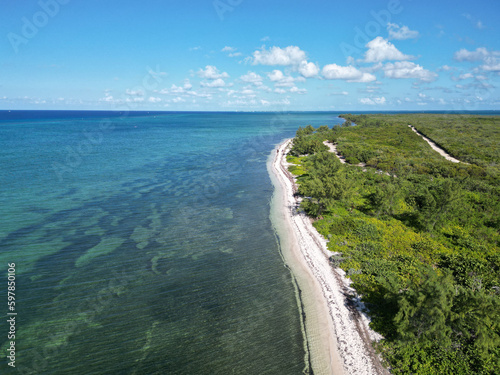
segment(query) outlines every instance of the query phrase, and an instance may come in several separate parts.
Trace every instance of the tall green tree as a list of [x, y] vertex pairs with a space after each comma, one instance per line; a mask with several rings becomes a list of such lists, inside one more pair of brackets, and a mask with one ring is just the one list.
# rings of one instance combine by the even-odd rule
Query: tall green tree
[[399, 310], [394, 319], [400, 341], [410, 341], [431, 342], [438, 341], [440, 345], [448, 347], [451, 343], [451, 328], [450, 323], [452, 316], [452, 311], [453, 301], [455, 294], [455, 289], [452, 276], [450, 272], [446, 272], [442, 275], [438, 274], [435, 270], [427, 266], [423, 266], [425, 269], [420, 283], [415, 283], [400, 294], [398, 300], [398, 304]]

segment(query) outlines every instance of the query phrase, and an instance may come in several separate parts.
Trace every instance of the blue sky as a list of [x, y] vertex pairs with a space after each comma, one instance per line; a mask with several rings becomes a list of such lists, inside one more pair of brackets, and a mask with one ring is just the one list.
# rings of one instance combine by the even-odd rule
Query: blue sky
[[58, 0], [22, 1], [0, 0], [0, 109], [55, 109], [268, 111], [279, 110], [475, 110], [500, 108], [500, 32], [499, 28], [500, 2], [495, 0], [462, 1], [395, 0], [377, 1], [360, 0], [349, 2], [317, 0], [202, 0], [94, 1]]

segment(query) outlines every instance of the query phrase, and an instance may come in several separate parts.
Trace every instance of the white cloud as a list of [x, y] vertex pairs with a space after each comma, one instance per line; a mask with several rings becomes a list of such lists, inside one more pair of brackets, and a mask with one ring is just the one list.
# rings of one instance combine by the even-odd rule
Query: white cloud
[[135, 90], [127, 89], [125, 93], [130, 96], [142, 96], [144, 95], [144, 91], [141, 89]]
[[269, 41], [270, 39], [270, 37], [268, 36], [266, 36], [260, 39], [262, 40], [259, 41], [266, 42], [264, 41]]
[[149, 97], [148, 101], [152, 103], [156, 103], [161, 102], [162, 99], [157, 97]]
[[291, 93], [304, 94], [308, 93], [306, 89], [300, 89], [295, 86], [293, 86], [290, 90]]
[[198, 75], [203, 78], [208, 79], [215, 80], [223, 78], [228, 78], [229, 76], [227, 72], [220, 73], [216, 67], [215, 66], [207, 65], [204, 70], [202, 69], [198, 70]]
[[274, 82], [279, 81], [283, 79], [284, 79], [284, 75], [282, 71], [278, 70], [274, 70], [270, 73], [268, 73], [268, 76], [270, 80]]
[[369, 48], [365, 55], [365, 62], [373, 63], [376, 62], [380, 62], [388, 60], [407, 60], [413, 58], [412, 56], [406, 55], [401, 52], [391, 43], [382, 37], [379, 36], [374, 39], [365, 45]]
[[466, 13], [462, 15], [471, 22], [475, 27], [479, 29], [483, 29], [487, 27], [482, 23], [483, 22], [470, 14]]
[[283, 79], [275, 83], [275, 87], [290, 87], [294, 86], [294, 82], [297, 80], [290, 76], [287, 76]]
[[264, 48], [258, 50], [253, 53], [253, 65], [280, 65], [284, 66], [297, 65], [306, 59], [306, 53], [296, 46], [289, 46], [283, 49], [279, 47], [274, 46], [267, 50]]
[[423, 82], [432, 82], [437, 78], [437, 74], [425, 69], [421, 66], [412, 62], [402, 61], [404, 62], [387, 63], [383, 68], [384, 72], [384, 76], [388, 78], [399, 79], [403, 79], [412, 78], [417, 79]]
[[485, 58], [484, 63], [481, 67], [483, 70], [487, 71], [500, 72], [500, 59], [495, 57], [490, 56], [490, 57]]
[[400, 26], [396, 24], [392, 23], [388, 23], [387, 25], [387, 29], [389, 34], [389, 39], [403, 40], [407, 39], [416, 38], [419, 36], [419, 32], [414, 30], [410, 30], [407, 26]]
[[247, 83], [250, 83], [256, 86], [260, 86], [262, 85], [263, 77], [258, 74], [254, 72], [250, 71], [248, 73], [240, 77], [240, 80]]
[[204, 81], [200, 82], [201, 86], [205, 87], [214, 88], [225, 87], [226, 85], [225, 81], [223, 79], [219, 78], [208, 82]]
[[250, 89], [245, 89], [241, 91], [242, 96], [243, 95], [255, 97], [256, 96], [254, 91]]
[[322, 74], [324, 78], [329, 79], [336, 79], [345, 80], [348, 82], [371, 82], [377, 79], [375, 76], [369, 73], [363, 72], [356, 68], [352, 66], [340, 66], [336, 64], [330, 64], [323, 67]]
[[360, 98], [359, 101], [361, 104], [370, 105], [382, 105], [386, 103], [386, 98], [384, 97], [376, 97], [374, 98]]
[[310, 78], [318, 75], [319, 71], [319, 67], [315, 64], [311, 62], [308, 62], [304, 60], [300, 64], [298, 68], [299, 73], [304, 77], [306, 78]]
[[[172, 93], [178, 94], [181, 93], [185, 93], [193, 88], [192, 87], [192, 86], [188, 79], [187, 79], [182, 87], [177, 86], [174, 84], [172, 84], [170, 91]], [[167, 92], [159, 92], [162, 93], [169, 93]]]
[[240, 52], [236, 52], [237, 50], [237, 48], [228, 46], [226, 46], [220, 51], [224, 52], [228, 52], [228, 56], [231, 57], [237, 57], [242, 55], [242, 53]]
[[269, 79], [273, 82], [275, 83], [275, 87], [290, 87], [294, 86], [294, 82], [297, 81], [302, 81], [305, 79], [301, 77], [297, 78], [294, 78], [290, 76], [285, 76], [282, 71], [278, 70], [273, 70], [272, 72], [267, 74]]
[[468, 73], [464, 73], [466, 74], [460, 74], [458, 78], [459, 80], [463, 80], [475, 77], [472, 75], [474, 74]]
[[276, 93], [281, 94], [285, 94], [287, 91], [281, 88], [277, 88], [273, 91]]
[[456, 52], [454, 55], [455, 60], [460, 61], [466, 61], [471, 62], [482, 61], [483, 65], [480, 66], [480, 68], [487, 72], [500, 72], [500, 51], [490, 51], [483, 47], [479, 47], [474, 51], [469, 51], [465, 49], [462, 49]]
[[479, 61], [489, 56], [490, 56], [490, 52], [485, 48], [483, 47], [479, 47], [481, 48], [478, 48], [474, 51], [469, 51], [466, 49], [462, 49], [458, 51], [454, 54], [454, 59], [458, 61], [467, 61], [471, 62], [475, 61]]
[[186, 100], [181, 97], [177, 97], [171, 100], [175, 103], [177, 103], [186, 102], [184, 101]]
[[183, 88], [186, 90], [190, 90], [192, 88], [192, 84], [190, 83], [189, 79], [186, 79], [184, 82]]
[[448, 71], [456, 69], [453, 67], [451, 67], [447, 65], [443, 65], [442, 67], [437, 70], [440, 71]]
[[125, 101], [130, 103], [131, 102], [143, 102], [144, 100], [144, 98], [142, 97], [136, 97], [132, 99], [131, 98], [127, 98]]

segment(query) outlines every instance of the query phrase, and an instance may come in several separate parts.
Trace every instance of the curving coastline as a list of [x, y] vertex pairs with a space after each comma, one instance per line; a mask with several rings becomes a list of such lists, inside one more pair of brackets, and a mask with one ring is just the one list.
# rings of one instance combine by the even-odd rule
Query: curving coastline
[[369, 319], [355, 305], [349, 297], [354, 295], [354, 290], [349, 287], [349, 280], [344, 277], [342, 270], [332, 268], [329, 262], [330, 253], [327, 249], [325, 240], [313, 227], [310, 219], [298, 210], [301, 198], [293, 196], [296, 191], [295, 179], [288, 171], [286, 154], [293, 140], [289, 139], [277, 146], [268, 160], [268, 171], [275, 189], [271, 203], [271, 220], [280, 240], [281, 249], [285, 263], [289, 266], [301, 291], [301, 297], [305, 319], [305, 332], [312, 370], [315, 375], [324, 374], [387, 374], [370, 344], [381, 337], [368, 328]]

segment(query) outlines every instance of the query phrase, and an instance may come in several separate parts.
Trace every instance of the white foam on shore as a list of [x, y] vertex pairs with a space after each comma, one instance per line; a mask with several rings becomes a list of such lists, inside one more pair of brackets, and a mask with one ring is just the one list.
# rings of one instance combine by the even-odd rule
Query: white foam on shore
[[280, 240], [281, 251], [286, 264], [291, 270], [301, 291], [301, 299], [305, 316], [305, 332], [312, 370], [315, 375], [328, 374], [356, 374], [363, 375], [380, 374], [385, 372], [369, 343], [381, 337], [368, 328], [369, 321], [366, 316], [349, 305], [346, 295], [355, 293], [349, 286], [349, 280], [345, 278], [341, 270], [333, 270], [328, 259], [331, 254], [327, 249], [326, 241], [314, 228], [309, 218], [305, 214], [298, 212], [299, 199], [294, 196], [295, 184], [288, 170], [286, 159], [286, 153], [291, 144], [291, 140], [287, 140], [278, 146], [269, 159], [268, 170], [275, 189], [271, 204], [271, 219]]

